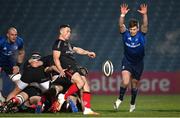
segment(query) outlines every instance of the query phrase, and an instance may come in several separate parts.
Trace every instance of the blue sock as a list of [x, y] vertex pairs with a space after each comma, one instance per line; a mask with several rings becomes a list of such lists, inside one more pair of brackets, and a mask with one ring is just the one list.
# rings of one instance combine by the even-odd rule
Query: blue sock
[[122, 102], [124, 97], [124, 96], [126, 92], [127, 88], [121, 87], [120, 86], [119, 98]]
[[136, 88], [132, 88], [131, 91], [131, 105], [134, 105], [135, 103], [136, 98], [138, 91], [138, 89]]

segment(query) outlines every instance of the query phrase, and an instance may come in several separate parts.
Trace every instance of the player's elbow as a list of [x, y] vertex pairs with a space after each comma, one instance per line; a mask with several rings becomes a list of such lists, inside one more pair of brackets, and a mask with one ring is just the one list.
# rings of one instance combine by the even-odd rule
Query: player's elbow
[[141, 26], [141, 32], [146, 33], [148, 32], [148, 27], [147, 26], [143, 26], [142, 28]]

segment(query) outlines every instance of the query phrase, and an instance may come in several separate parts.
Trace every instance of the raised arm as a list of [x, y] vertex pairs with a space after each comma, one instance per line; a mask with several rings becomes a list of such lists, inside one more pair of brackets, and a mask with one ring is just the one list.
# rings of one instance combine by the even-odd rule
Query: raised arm
[[142, 21], [141, 30], [143, 33], [147, 33], [148, 29], [148, 22], [147, 9], [147, 5], [145, 4], [141, 4], [140, 7], [141, 8], [137, 11], [142, 14], [143, 20]]
[[128, 5], [126, 4], [122, 4], [120, 7], [120, 11], [121, 13], [119, 19], [119, 24], [120, 32], [122, 33], [126, 31], [126, 28], [124, 23], [125, 21], [125, 16], [128, 12], [130, 9], [128, 9]]

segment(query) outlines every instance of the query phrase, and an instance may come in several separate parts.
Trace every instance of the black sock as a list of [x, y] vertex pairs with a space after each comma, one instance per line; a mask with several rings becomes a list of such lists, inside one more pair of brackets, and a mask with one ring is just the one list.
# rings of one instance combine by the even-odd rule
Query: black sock
[[138, 90], [137, 88], [132, 88], [131, 91], [131, 105], [134, 105], [135, 103], [136, 98]]
[[126, 89], [128, 88], [120, 87], [119, 98], [122, 102], [124, 97], [124, 96], [126, 92]]

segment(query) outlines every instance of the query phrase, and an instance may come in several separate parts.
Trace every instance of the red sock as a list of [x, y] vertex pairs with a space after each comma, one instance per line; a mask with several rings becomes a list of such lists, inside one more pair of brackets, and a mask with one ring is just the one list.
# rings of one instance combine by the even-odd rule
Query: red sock
[[41, 101], [43, 104], [46, 100], [46, 96], [41, 96]]
[[79, 89], [76, 84], [72, 84], [69, 88], [65, 94], [65, 99], [66, 99], [71, 95], [79, 90]]
[[42, 104], [42, 102], [40, 101], [36, 104], [39, 106], [43, 105]]
[[34, 104], [33, 103], [30, 107], [30, 108], [35, 109], [36, 109], [36, 105]]
[[83, 96], [82, 97], [84, 106], [87, 108], [90, 108], [91, 106], [90, 102], [91, 98], [91, 96], [90, 92], [83, 92]]
[[14, 97], [11, 99], [13, 103], [18, 104], [20, 104], [20, 100], [16, 97]]

